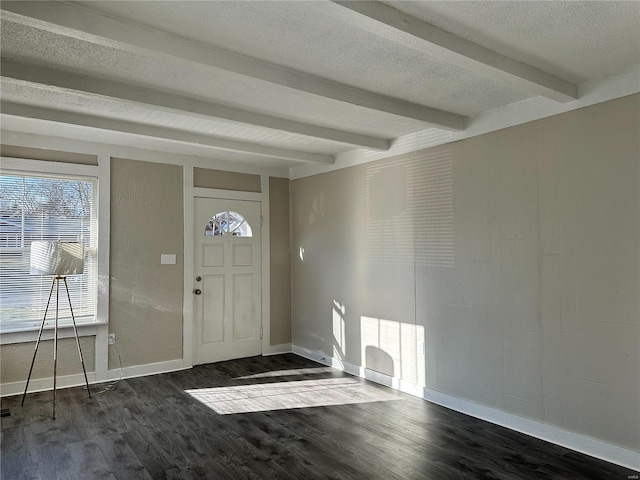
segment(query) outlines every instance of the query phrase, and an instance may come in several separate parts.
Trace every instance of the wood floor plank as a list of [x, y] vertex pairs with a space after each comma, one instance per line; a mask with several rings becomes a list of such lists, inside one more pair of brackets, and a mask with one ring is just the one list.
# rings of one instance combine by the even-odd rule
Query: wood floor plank
[[67, 445], [75, 466], [78, 478], [93, 478], [111, 475], [116, 478], [125, 478], [147, 480], [152, 478], [121, 434], [107, 433], [93, 436], [86, 440]]
[[290, 480], [297, 479], [348, 480], [454, 480], [582, 480], [625, 479], [638, 473], [468, 416], [383, 387], [291, 354], [266, 357], [256, 357], [200, 366], [187, 370], [93, 386], [91, 400], [83, 388], [65, 389], [58, 393], [58, 419], [51, 420], [51, 392], [30, 393], [24, 406], [20, 406], [20, 396], [3, 398], [0, 403], [11, 415], [0, 420], [0, 479], [143, 479]]

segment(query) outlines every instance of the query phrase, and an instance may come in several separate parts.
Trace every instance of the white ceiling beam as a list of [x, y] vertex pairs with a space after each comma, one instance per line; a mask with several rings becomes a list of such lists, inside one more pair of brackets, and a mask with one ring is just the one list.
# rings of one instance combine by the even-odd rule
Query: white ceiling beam
[[273, 147], [198, 134], [161, 127], [142, 124], [72, 112], [58, 110], [6, 101], [1, 101], [0, 106], [1, 115], [6, 115], [88, 127], [105, 130], [132, 134], [189, 144], [210, 147], [216, 150], [220, 150], [246, 153], [251, 155], [306, 163], [333, 164], [335, 160], [333, 156]]
[[212, 103], [119, 82], [91, 77], [8, 60], [4, 60], [0, 72], [2, 77], [34, 84], [40, 88], [68, 91], [101, 96], [121, 101], [134, 102], [140, 105], [165, 111], [215, 120], [220, 119], [302, 135], [319, 139], [342, 143], [379, 151], [387, 151], [390, 147], [390, 140], [295, 121]]
[[445, 31], [429, 23], [376, 1], [352, 1], [332, 0], [334, 4], [344, 7], [337, 15], [344, 20], [344, 12], [353, 12], [357, 13], [347, 23], [408, 47], [431, 55], [453, 64], [520, 86], [533, 93], [564, 103], [575, 100], [579, 97], [577, 85], [527, 64], [506, 56], [463, 38]]
[[25, 25], [83, 41], [145, 56], [155, 56], [163, 59], [170, 58], [229, 72], [345, 103], [421, 121], [431, 126], [453, 131], [459, 131], [465, 129], [467, 118], [464, 116], [360, 89], [235, 53], [210, 45], [200, 43], [158, 30], [107, 16], [81, 6], [55, 2], [3, 2], [1, 6], [3, 20]]

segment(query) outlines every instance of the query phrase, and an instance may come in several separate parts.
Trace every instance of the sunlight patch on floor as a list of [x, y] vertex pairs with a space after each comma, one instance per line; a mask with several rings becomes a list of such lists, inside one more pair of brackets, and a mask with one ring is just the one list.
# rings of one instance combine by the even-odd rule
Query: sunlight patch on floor
[[219, 387], [185, 390], [185, 392], [219, 414], [230, 414], [312, 407], [353, 404], [395, 400], [400, 399], [395, 392], [363, 383], [351, 378], [332, 378], [329, 379], [308, 380], [225, 387]]
[[315, 368], [308, 368], [290, 369], [269, 371], [256, 374], [248, 375], [239, 377], [235, 377], [236, 380], [241, 379], [246, 379], [267, 378], [288, 376], [301, 375], [315, 374], [322, 373], [329, 373], [333, 371], [332, 367], [321, 367]]

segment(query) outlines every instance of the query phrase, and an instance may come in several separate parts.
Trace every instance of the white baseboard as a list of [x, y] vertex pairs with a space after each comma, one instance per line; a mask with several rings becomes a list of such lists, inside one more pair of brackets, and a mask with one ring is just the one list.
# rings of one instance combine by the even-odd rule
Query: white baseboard
[[167, 361], [126, 367], [109, 370], [107, 374], [107, 381], [129, 378], [159, 374], [188, 369], [192, 367], [185, 367], [184, 364], [183, 359], [178, 359]]
[[[108, 370], [106, 379], [97, 379], [94, 371], [86, 374], [90, 384], [100, 383], [107, 381], [151, 375], [187, 369], [192, 367], [184, 367], [182, 359], [167, 361]], [[83, 374], [73, 374], [75, 375], [57, 376], [57, 389], [67, 388], [81, 386], [85, 383]], [[26, 381], [23, 381], [0, 384], [0, 397], [12, 396], [24, 393]], [[52, 377], [45, 378], [31, 379], [29, 385], [29, 393], [51, 390], [53, 387], [53, 381]]]
[[[69, 388], [84, 385], [85, 381], [83, 374], [76, 374], [72, 375], [57, 376], [56, 385], [56, 389]], [[0, 387], [0, 397], [4, 397], [23, 394], [26, 383], [26, 378], [24, 381], [4, 383]], [[29, 383], [28, 393], [32, 393], [49, 390], [53, 390], [53, 377], [46, 378], [32, 378]], [[87, 378], [90, 384], [95, 382], [95, 372], [87, 372]]]
[[635, 470], [640, 470], [640, 452], [636, 452], [626, 449], [583, 435], [567, 431], [555, 426], [511, 414], [457, 397], [445, 394], [435, 390], [425, 389], [424, 399], [429, 401], [468, 415], [562, 446], [591, 456]]
[[[90, 384], [129, 378], [159, 374], [188, 369], [193, 367], [184, 365], [183, 359], [177, 359], [168, 361], [126, 367], [109, 370], [105, 379], [97, 379], [94, 372], [88, 373], [87, 376]], [[57, 388], [69, 388], [84, 385], [84, 377], [81, 373], [72, 375], [64, 376], [57, 376]], [[0, 397], [12, 396], [24, 393], [25, 381], [0, 384]], [[29, 393], [50, 390], [53, 388], [53, 380], [51, 376], [47, 378], [31, 379], [29, 386]], [[263, 352], [263, 355], [272, 355], [291, 352], [291, 344], [280, 344], [282, 345], [271, 346], [267, 352]]]
[[640, 470], [640, 453], [626, 449], [586, 436], [567, 431], [555, 426], [511, 414], [464, 399], [409, 383], [382, 373], [376, 372], [354, 364], [337, 359], [324, 353], [303, 348], [292, 344], [292, 352], [301, 356], [317, 362], [404, 392], [411, 395], [445, 407], [510, 429], [552, 443], [616, 464], [635, 470]]
[[262, 355], [267, 356], [286, 353], [291, 353], [292, 351], [291, 347], [291, 343], [284, 343], [286, 344], [273, 345], [263, 349]]

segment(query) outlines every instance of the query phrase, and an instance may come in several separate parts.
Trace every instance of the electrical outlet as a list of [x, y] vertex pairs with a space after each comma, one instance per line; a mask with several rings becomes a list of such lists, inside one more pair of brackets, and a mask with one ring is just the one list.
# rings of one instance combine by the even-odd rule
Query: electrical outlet
[[114, 345], [115, 343], [115, 333], [112, 333], [108, 334], [108, 345]]

